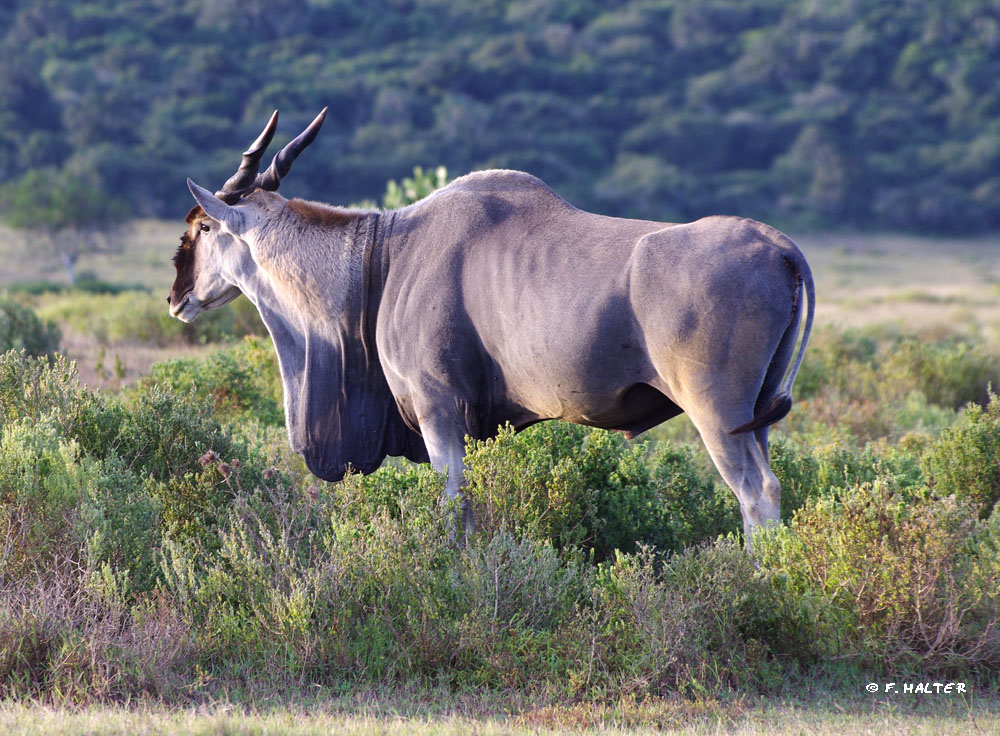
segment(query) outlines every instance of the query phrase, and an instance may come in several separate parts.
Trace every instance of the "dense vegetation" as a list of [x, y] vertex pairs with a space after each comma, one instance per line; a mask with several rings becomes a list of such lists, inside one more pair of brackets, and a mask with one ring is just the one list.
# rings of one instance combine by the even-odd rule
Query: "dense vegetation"
[[34, 311], [7, 297], [0, 297], [0, 352], [24, 349], [27, 354], [35, 356], [54, 354], [59, 348], [61, 335], [58, 328], [53, 322], [40, 319]]
[[293, 133], [325, 104], [333, 111], [322, 134], [286, 186], [294, 194], [343, 203], [379, 196], [384, 180], [400, 177], [415, 165], [446, 165], [453, 174], [488, 166], [516, 167], [540, 175], [575, 204], [607, 213], [683, 220], [710, 213], [734, 213], [775, 221], [965, 232], [1000, 225], [1000, 11], [988, 0], [952, 2], [729, 0], [511, 0], [382, 0], [360, 4], [346, 0], [93, 0], [15, 0], [0, 6], [0, 181], [17, 183], [20, 177], [61, 176], [125, 201], [135, 214], [177, 217], [190, 205], [183, 177], [221, 185], [274, 106], [283, 110], [282, 135]]
[[[157, 696], [175, 702], [218, 694], [300, 693], [314, 685], [342, 688], [416, 682], [440, 687], [513, 689], [545, 698], [601, 700], [669, 694], [796, 692], [819, 678], [855, 693], [870, 680], [960, 679], [977, 688], [993, 688], [1000, 657], [1000, 400], [987, 387], [998, 384], [998, 356], [977, 339], [954, 335], [923, 341], [888, 330], [844, 331], [819, 330], [802, 378], [799, 405], [775, 436], [771, 456], [784, 488], [782, 525], [757, 539], [754, 560], [743, 551], [736, 501], [708, 464], [703, 449], [672, 422], [644, 442], [630, 443], [617, 434], [554, 422], [469, 445], [469, 482], [481, 530], [465, 546], [454, 542], [454, 509], [442, 503], [443, 480], [427, 466], [390, 464], [368, 477], [350, 476], [340, 484], [318, 483], [289, 452], [283, 430], [277, 369], [270, 346], [254, 337], [203, 358], [174, 359], [155, 366], [146, 380], [113, 396], [82, 387], [64, 357], [11, 349], [0, 360], [0, 695], [66, 702]], [[26, 344], [52, 326], [22, 318]]]

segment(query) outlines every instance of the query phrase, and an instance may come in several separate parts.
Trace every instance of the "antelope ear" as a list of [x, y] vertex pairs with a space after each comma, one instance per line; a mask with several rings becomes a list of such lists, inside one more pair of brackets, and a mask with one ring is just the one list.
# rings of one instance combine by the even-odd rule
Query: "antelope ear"
[[241, 235], [246, 229], [245, 219], [242, 212], [235, 207], [228, 205], [209, 191], [198, 185], [188, 177], [187, 185], [194, 198], [208, 216], [217, 221], [227, 230], [235, 235]]

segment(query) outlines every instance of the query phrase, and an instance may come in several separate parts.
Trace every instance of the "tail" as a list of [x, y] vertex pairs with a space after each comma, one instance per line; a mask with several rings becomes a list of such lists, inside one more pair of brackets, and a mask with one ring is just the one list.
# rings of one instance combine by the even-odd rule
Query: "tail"
[[[797, 331], [803, 291], [807, 301], [807, 308], [804, 328], [796, 357], [781, 386], [759, 411], [755, 415], [752, 420], [730, 431], [729, 434], [740, 434], [756, 430], [774, 423], [785, 417], [792, 408], [791, 390], [802, 362], [813, 324], [815, 301], [815, 290], [811, 271], [803, 256], [799, 253], [795, 263], [789, 261], [789, 265], [794, 269], [798, 282], [796, 290], [796, 302], [793, 306], [793, 316], [787, 329]], [[768, 370], [787, 370], [787, 364], [783, 366], [772, 365]]]

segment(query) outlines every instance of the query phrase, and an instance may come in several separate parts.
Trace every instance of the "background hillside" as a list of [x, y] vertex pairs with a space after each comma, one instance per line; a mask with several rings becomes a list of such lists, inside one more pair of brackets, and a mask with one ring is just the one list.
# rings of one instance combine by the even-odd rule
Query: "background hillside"
[[343, 203], [380, 196], [386, 180], [407, 174], [414, 165], [446, 165], [453, 175], [483, 167], [514, 167], [538, 174], [576, 205], [608, 213], [663, 219], [687, 219], [710, 213], [736, 213], [803, 227], [841, 226], [967, 232], [996, 228], [1000, 220], [1000, 10], [989, 0], [942, 2], [851, 0], [656, 0], [613, 2], [582, 0], [370, 0], [102, 0], [15, 0], [0, 7], [0, 181], [11, 182], [33, 170], [51, 168], [90, 177], [96, 187], [123, 198], [139, 216], [175, 217], [189, 206], [184, 176], [220, 185], [275, 106], [283, 110], [282, 134], [288, 136], [326, 104], [333, 111], [322, 135], [287, 184], [294, 194]]

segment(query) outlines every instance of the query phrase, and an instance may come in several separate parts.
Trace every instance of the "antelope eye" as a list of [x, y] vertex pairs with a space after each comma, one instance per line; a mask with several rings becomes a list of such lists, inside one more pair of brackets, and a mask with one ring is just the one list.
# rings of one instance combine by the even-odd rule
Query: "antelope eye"
[[210, 228], [208, 224], [202, 223], [200, 227], [201, 232], [209, 232]]

